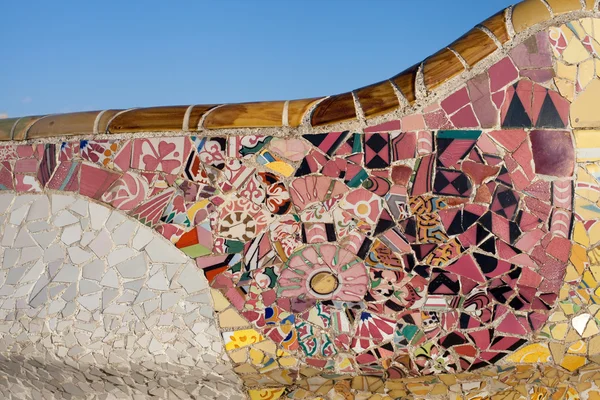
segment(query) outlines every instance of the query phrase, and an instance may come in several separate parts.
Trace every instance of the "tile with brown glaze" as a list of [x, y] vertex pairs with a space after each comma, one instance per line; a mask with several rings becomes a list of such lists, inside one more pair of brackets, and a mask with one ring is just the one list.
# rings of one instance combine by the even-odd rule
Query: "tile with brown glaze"
[[260, 102], [250, 103], [230, 104], [224, 105], [213, 110], [206, 116], [203, 126], [208, 129], [233, 128], [258, 127], [277, 127], [282, 126], [282, 118], [285, 101], [274, 101], [272, 102]]
[[11, 140], [11, 134], [12, 128], [14, 125], [19, 119], [20, 118], [8, 118], [4, 119], [0, 119], [0, 141], [7, 141]]
[[506, 10], [502, 10], [493, 16], [489, 18], [485, 21], [480, 24], [485, 27], [494, 34], [497, 39], [503, 44], [510, 40], [510, 37], [506, 25], [506, 18], [505, 16]]
[[424, 82], [428, 90], [434, 89], [450, 79], [456, 76], [465, 70], [463, 65], [455, 54], [448, 49], [444, 49], [425, 60], [423, 74], [424, 72]]
[[526, 0], [514, 6], [512, 17], [512, 21], [513, 27], [516, 33], [519, 33], [534, 25], [547, 20], [550, 18], [550, 13], [541, 0]]
[[348, 92], [330, 97], [318, 104], [311, 117], [311, 125], [316, 126], [325, 125], [357, 118], [356, 117], [356, 111], [353, 98], [352, 93]]
[[122, 113], [114, 117], [111, 121], [108, 127], [109, 133], [118, 133], [148, 131], [164, 131], [181, 130], [186, 112], [189, 106], [170, 106], [166, 107], [154, 107], [133, 109]]
[[319, 100], [324, 98], [322, 97], [317, 97], [315, 98], [301, 99], [289, 101], [288, 106], [288, 125], [291, 127], [299, 127], [306, 112]]
[[411, 67], [407, 69], [399, 74], [391, 78], [391, 80], [396, 86], [404, 96], [408, 102], [412, 105], [416, 100], [416, 88], [415, 84], [418, 70], [420, 64], [416, 64]]
[[399, 106], [399, 101], [390, 81], [384, 81], [382, 82], [361, 88], [355, 91], [359, 102], [366, 117], [368, 118], [383, 114], [398, 108]]
[[43, 117], [44, 116], [28, 116], [22, 118], [17, 121], [12, 129], [12, 140], [25, 140], [27, 137], [27, 132], [29, 128], [34, 122]]
[[120, 109], [110, 109], [102, 112], [98, 120], [95, 133], [100, 134], [108, 133], [107, 132], [108, 125], [115, 116], [119, 113], [125, 111]]
[[199, 129], [199, 125], [202, 118], [207, 112], [218, 105], [216, 104], [212, 104], [208, 105], [194, 105], [189, 115], [188, 122], [188, 126], [187, 131], [196, 131]]
[[473, 66], [486, 57], [494, 52], [497, 48], [495, 43], [486, 33], [479, 29], [475, 28], [470, 31], [462, 37], [449, 46], [454, 50], [459, 53], [469, 66]]
[[94, 123], [100, 111], [91, 111], [87, 112], [80, 112], [64, 114], [51, 115], [41, 118], [31, 125], [27, 133], [27, 139], [51, 137], [56, 136], [67, 136], [79, 134], [92, 134], [94, 131]]

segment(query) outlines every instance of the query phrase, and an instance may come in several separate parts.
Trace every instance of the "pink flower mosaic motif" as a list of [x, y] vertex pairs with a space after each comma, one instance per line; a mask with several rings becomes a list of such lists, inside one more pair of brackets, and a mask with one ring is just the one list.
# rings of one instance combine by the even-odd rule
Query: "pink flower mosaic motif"
[[368, 278], [364, 264], [351, 253], [330, 244], [325, 244], [320, 246], [308, 247], [291, 256], [278, 281], [279, 287], [278, 291], [280, 296], [292, 298], [345, 301], [357, 302], [362, 300], [367, 292]]
[[139, 139], [134, 140], [131, 167], [135, 169], [150, 171], [160, 171], [168, 173], [179, 173], [191, 149], [191, 142], [186, 138], [180, 137], [178, 138], [161, 138]]

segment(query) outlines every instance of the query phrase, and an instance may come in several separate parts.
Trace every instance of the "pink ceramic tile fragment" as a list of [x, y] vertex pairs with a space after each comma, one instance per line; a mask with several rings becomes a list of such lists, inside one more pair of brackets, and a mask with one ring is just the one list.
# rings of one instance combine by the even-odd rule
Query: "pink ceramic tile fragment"
[[503, 88], [510, 83], [518, 78], [518, 71], [517, 69], [509, 57], [506, 57], [501, 60], [489, 68], [488, 72], [490, 77], [490, 89], [492, 93], [497, 91]]

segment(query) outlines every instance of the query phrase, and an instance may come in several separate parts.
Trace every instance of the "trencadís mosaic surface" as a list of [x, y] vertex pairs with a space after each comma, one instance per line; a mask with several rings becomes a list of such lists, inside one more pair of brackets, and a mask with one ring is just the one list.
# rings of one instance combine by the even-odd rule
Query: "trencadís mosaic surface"
[[[7, 397], [119, 395], [265, 399], [374, 399], [435, 398], [460, 399], [600, 399], [600, 123], [600, 18], [575, 16], [532, 30], [549, 6], [555, 19], [576, 7], [592, 10], [587, 1], [527, 1], [483, 24], [479, 32], [499, 46], [513, 37], [513, 45], [500, 48], [486, 67], [455, 81], [437, 93], [430, 60], [420, 67], [411, 99], [400, 82], [393, 81], [397, 103], [416, 104], [414, 112], [375, 115], [361, 88], [354, 93], [364, 122], [289, 130], [293, 109], [286, 103], [287, 128], [237, 132], [210, 112], [194, 126], [211, 123], [218, 129], [85, 137], [7, 142], [0, 145], [0, 187], [4, 192], [0, 319], [1, 382]], [[80, 372], [84, 378], [42, 379], [42, 388], [27, 382], [31, 371], [16, 361], [27, 360], [38, 369], [43, 357]], [[313, 126], [350, 119], [341, 94], [326, 110], [318, 103], [309, 115]], [[479, 61], [468, 49], [455, 44], [447, 52], [469, 68]], [[92, 375], [91, 356], [109, 372]], [[9, 137], [15, 140], [24, 126], [16, 120]], [[512, 21], [504, 39], [496, 21]], [[440, 74], [449, 74], [452, 63], [447, 59]], [[95, 130], [106, 113], [95, 116]], [[93, 385], [84, 374], [99, 376]], [[134, 370], [141, 378], [125, 379]]]

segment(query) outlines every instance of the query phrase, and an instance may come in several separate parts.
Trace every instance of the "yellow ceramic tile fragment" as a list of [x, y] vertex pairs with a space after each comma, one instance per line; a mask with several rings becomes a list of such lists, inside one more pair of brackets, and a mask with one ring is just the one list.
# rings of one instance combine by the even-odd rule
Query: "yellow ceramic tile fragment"
[[552, 337], [557, 340], [561, 340], [565, 338], [569, 325], [565, 323], [559, 323], [561, 324], [557, 324], [552, 328], [551, 329]]
[[556, 78], [555, 81], [556, 86], [561, 96], [568, 100], [569, 102], [573, 102], [575, 97], [575, 86], [574, 82], [563, 79]]
[[590, 55], [586, 49], [580, 41], [575, 38], [573, 38], [568, 44], [562, 55], [564, 61], [570, 64], [578, 64], [590, 57]]
[[549, 393], [547, 389], [542, 387], [535, 387], [531, 389], [530, 398], [532, 399], [541, 400], [545, 400], [549, 398]]
[[286, 388], [274, 388], [270, 389], [249, 390], [248, 393], [251, 400], [274, 400], [279, 399], [283, 394]]
[[536, 343], [527, 346], [515, 352], [508, 357], [507, 358], [508, 361], [516, 363], [529, 363], [548, 362], [551, 356], [550, 352], [546, 344]]
[[598, 205], [594, 203], [580, 197], [576, 197], [575, 202], [575, 210], [578, 216], [585, 220], [592, 220], [600, 218], [600, 209], [598, 209]]
[[580, 20], [581, 25], [584, 30], [586, 34], [591, 36], [593, 33], [593, 18], [584, 18]]
[[600, 249], [598, 248], [593, 248], [587, 253], [590, 264], [590, 270], [594, 276], [597, 280], [600, 280], [600, 268]]
[[562, 367], [572, 372], [580, 368], [585, 365], [587, 361], [585, 357], [572, 355], [565, 355], [565, 356], [560, 364]]
[[600, 34], [600, 19], [598, 18], [591, 18], [591, 21], [593, 28], [594, 35], [597, 39]]
[[556, 72], [556, 76], [573, 82], [577, 79], [577, 65], [570, 65], [565, 63], [561, 61], [557, 61]]
[[278, 360], [279, 364], [283, 367], [287, 368], [291, 368], [296, 366], [298, 364], [298, 360], [296, 358], [292, 357], [283, 357], [279, 359]]
[[570, 302], [568, 303], [560, 303], [560, 306], [564, 313], [568, 316], [573, 314], [576, 312], [574, 308], [574, 304]]
[[211, 289], [211, 293], [213, 300], [214, 308], [216, 312], [219, 312], [227, 308], [230, 304], [229, 302], [223, 295], [219, 290]]
[[244, 330], [240, 330], [232, 332], [224, 332], [223, 334], [225, 345], [226, 350], [231, 350], [245, 347], [254, 344], [263, 340], [264, 338], [260, 333], [253, 329], [248, 329]]
[[249, 355], [251, 363], [258, 366], [262, 365], [271, 358], [267, 356], [263, 353], [263, 352], [252, 347], [249, 351]]
[[578, 333], [574, 330], [569, 330], [564, 340], [569, 343], [572, 342], [574, 342], [580, 339], [580, 337]]
[[219, 313], [219, 323], [221, 328], [237, 328], [248, 327], [249, 325], [248, 321], [241, 316], [235, 309], [231, 308]]
[[598, 113], [596, 105], [598, 100], [600, 97], [600, 79], [594, 79], [586, 88], [585, 90], [578, 95], [571, 105], [570, 117], [572, 126], [575, 127], [582, 127], [591, 128], [600, 127], [600, 113]]
[[[599, 77], [600, 77], [600, 59], [595, 58], [594, 60], [595, 66], [596, 76]], [[593, 46], [596, 53], [600, 54], [600, 44], [594, 40], [593, 42]]]
[[[575, 30], [576, 36], [581, 39], [586, 38], [587, 34], [583, 27], [577, 19], [576, 21], [572, 21], [569, 27]], [[565, 0], [555, 0], [561, 2]]]
[[591, 355], [595, 355], [600, 354], [600, 336], [596, 336], [592, 338], [588, 341], [589, 353]]
[[567, 319], [564, 313], [560, 312], [555, 312], [550, 316], [549, 321], [553, 322], [566, 321]]
[[587, 345], [585, 341], [581, 340], [580, 340], [571, 344], [567, 350], [568, 353], [575, 354], [586, 354], [587, 350]]
[[[600, 131], [596, 130], [575, 130], [574, 132], [576, 148], [577, 148], [577, 162], [588, 162], [600, 160]], [[600, 90], [600, 83], [594, 83], [595, 86], [599, 86]], [[573, 102], [573, 108], [579, 100], [579, 97], [574, 104]], [[578, 124], [581, 120], [580, 118], [575, 120]], [[598, 82], [596, 79], [594, 82]], [[574, 114], [572, 111], [572, 117]]]
[[277, 350], [277, 346], [272, 340], [268, 339], [266, 340], [258, 343], [253, 346], [255, 348], [263, 351], [267, 353], [272, 355], [276, 355]]
[[242, 363], [247, 361], [248, 357], [248, 350], [246, 349], [240, 349], [236, 351], [230, 351], [229, 356], [234, 363]]
[[236, 373], [241, 374], [246, 374], [257, 373], [257, 370], [253, 367], [250, 365], [245, 363], [235, 367], [234, 370]]
[[597, 324], [593, 318], [592, 320], [590, 320], [585, 329], [582, 335], [583, 338], [588, 338], [597, 335], [600, 331]]
[[430, 394], [430, 396], [437, 396], [446, 395], [448, 391], [447, 387], [445, 385], [437, 384], [436, 386], [435, 384]]
[[295, 170], [293, 166], [282, 161], [275, 161], [267, 164], [265, 165], [269, 168], [279, 173], [285, 177], [289, 177], [293, 174]]
[[579, 64], [578, 69], [578, 80], [580, 88], [585, 89], [588, 84], [594, 79], [596, 75], [595, 68], [595, 59], [589, 59]]
[[577, 243], [584, 247], [588, 247], [590, 243], [589, 237], [588, 236], [587, 231], [582, 221], [577, 221], [574, 226], [573, 235], [573, 240]]
[[407, 389], [413, 394], [419, 396], [424, 396], [428, 395], [431, 389], [431, 385], [429, 385], [425, 383], [420, 383], [416, 382], [418, 383], [407, 383]]
[[574, 265], [570, 263], [567, 267], [565, 278], [564, 278], [566, 282], [576, 282], [580, 277], [582, 272], [578, 272]]
[[569, 259], [579, 274], [581, 275], [586, 267], [589, 263], [589, 261], [585, 247], [578, 245], [573, 245], [571, 252], [570, 259]]

